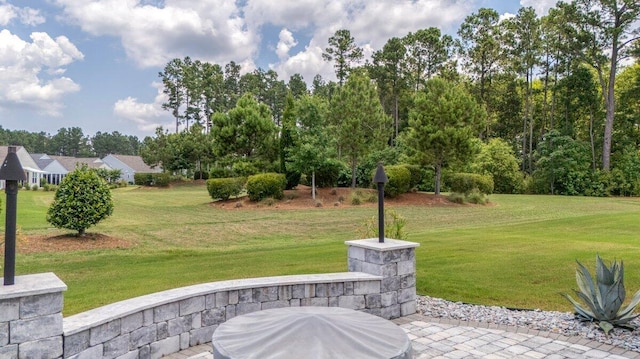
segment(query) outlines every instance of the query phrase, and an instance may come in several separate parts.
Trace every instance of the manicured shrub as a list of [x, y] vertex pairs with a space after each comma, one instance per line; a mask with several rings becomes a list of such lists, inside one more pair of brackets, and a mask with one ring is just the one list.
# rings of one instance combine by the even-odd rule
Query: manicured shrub
[[244, 187], [246, 180], [244, 177], [234, 177], [232, 178], [215, 178], [207, 180], [207, 189], [212, 199], [217, 200], [227, 200], [232, 196], [237, 197], [242, 191]]
[[389, 180], [384, 187], [384, 192], [385, 196], [390, 197], [395, 197], [400, 194], [409, 192], [411, 181], [411, 173], [409, 169], [404, 165], [396, 165], [392, 166], [386, 166], [385, 171]]
[[134, 176], [134, 183], [135, 185], [144, 186], [151, 186], [153, 182], [153, 178], [152, 173], [135, 173]]
[[453, 173], [448, 176], [447, 183], [449, 184], [451, 191], [468, 195], [475, 189], [484, 194], [491, 194], [493, 191], [493, 181], [491, 177], [492, 176], [467, 173]]
[[172, 180], [172, 176], [168, 173], [134, 173], [134, 182], [136, 185], [147, 186], [153, 186], [166, 187], [170, 184]]
[[276, 173], [262, 173], [264, 174], [259, 174], [248, 177], [246, 188], [250, 200], [255, 201], [260, 201], [265, 198], [270, 197], [277, 199], [282, 199], [284, 196], [284, 189], [286, 186], [286, 180], [285, 175]]
[[108, 184], [93, 171], [89, 170], [86, 165], [76, 169], [65, 176], [55, 194], [53, 202], [49, 208], [47, 214], [47, 221], [57, 228], [64, 228], [78, 231], [78, 235], [82, 236], [87, 228], [98, 223], [103, 219], [111, 215], [113, 210], [113, 202]]
[[153, 173], [152, 175], [153, 181], [153, 185], [161, 187], [168, 187], [171, 182], [172, 178], [170, 174], [168, 173]]
[[37, 191], [39, 190], [39, 186], [37, 184], [33, 184], [31, 187], [31, 188], [33, 191]]

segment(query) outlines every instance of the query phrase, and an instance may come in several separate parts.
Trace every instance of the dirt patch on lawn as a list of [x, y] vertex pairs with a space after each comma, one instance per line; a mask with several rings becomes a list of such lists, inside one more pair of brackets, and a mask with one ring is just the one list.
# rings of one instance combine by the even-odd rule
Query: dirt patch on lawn
[[[128, 248], [134, 245], [127, 240], [98, 233], [87, 233], [82, 237], [78, 237], [71, 233], [67, 234], [53, 236], [39, 235], [28, 236], [19, 234], [16, 235], [16, 252], [23, 254], [46, 252], [61, 252], [83, 250], [106, 249]], [[0, 243], [0, 252], [4, 253], [4, 242]]]
[[[329, 188], [320, 188], [316, 189], [316, 201], [312, 199], [311, 187], [300, 185], [292, 190], [288, 190], [284, 192], [284, 198], [280, 200], [266, 199], [260, 202], [254, 202], [245, 197], [223, 201], [215, 201], [210, 204], [215, 207], [234, 210], [251, 209], [267, 209], [271, 208], [276, 209], [299, 209], [322, 208], [344, 208], [368, 206], [377, 206], [377, 190], [373, 189]], [[418, 192], [402, 194], [394, 198], [385, 198], [385, 206], [460, 206], [450, 201], [444, 196]], [[356, 204], [352, 200], [354, 196], [360, 197], [360, 204]], [[358, 192], [359, 196], [354, 193]]]

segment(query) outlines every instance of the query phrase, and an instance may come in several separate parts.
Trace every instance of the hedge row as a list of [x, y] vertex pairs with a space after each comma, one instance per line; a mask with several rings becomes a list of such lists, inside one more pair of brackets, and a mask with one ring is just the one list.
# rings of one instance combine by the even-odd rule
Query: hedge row
[[260, 201], [266, 198], [282, 199], [284, 196], [284, 190], [287, 184], [287, 180], [284, 174], [272, 173], [264, 173], [250, 176], [247, 178], [243, 177], [215, 178], [207, 180], [207, 189], [213, 200], [226, 200], [233, 196], [238, 196], [245, 187], [250, 200], [255, 201]]
[[468, 195], [475, 190], [483, 194], [488, 195], [493, 193], [494, 185], [493, 178], [489, 175], [484, 175], [468, 173], [454, 173], [448, 176], [447, 182], [452, 192]]
[[134, 173], [134, 182], [136, 185], [147, 186], [153, 186], [166, 187], [170, 185], [171, 179], [171, 175], [168, 173]]

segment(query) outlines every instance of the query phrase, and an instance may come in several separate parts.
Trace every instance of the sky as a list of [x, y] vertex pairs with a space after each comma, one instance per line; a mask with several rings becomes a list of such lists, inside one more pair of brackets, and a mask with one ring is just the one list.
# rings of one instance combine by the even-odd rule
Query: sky
[[295, 73], [300, 73], [309, 84], [317, 73], [327, 80], [336, 80], [332, 64], [324, 61], [321, 55], [330, 38], [338, 29], [348, 29], [366, 56], [382, 48], [388, 39], [433, 26], [453, 36], [465, 18], [483, 7], [494, 9], [503, 16], [515, 14], [521, 6], [532, 6], [539, 15], [545, 15], [557, 0], [216, 0], [0, 0], [0, 125], [5, 129], [54, 134], [61, 128], [80, 127], [85, 135], [92, 136], [97, 132], [117, 132], [140, 137], [153, 136], [156, 127], [172, 128], [173, 118], [160, 107], [165, 100], [158, 75], [170, 59], [186, 57], [223, 65], [231, 61], [241, 64], [243, 73], [259, 68], [275, 70], [285, 82]]

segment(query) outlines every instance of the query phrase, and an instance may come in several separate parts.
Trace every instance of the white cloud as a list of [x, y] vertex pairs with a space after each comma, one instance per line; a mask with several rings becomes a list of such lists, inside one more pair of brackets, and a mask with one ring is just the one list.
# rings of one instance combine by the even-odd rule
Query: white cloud
[[155, 82], [151, 85], [156, 88], [157, 94], [153, 103], [141, 103], [135, 98], [130, 96], [124, 99], [119, 100], [114, 104], [113, 111], [114, 115], [136, 124], [137, 128], [142, 131], [153, 131], [160, 126], [167, 128], [171, 125], [171, 121], [169, 113], [162, 109], [162, 104], [167, 101], [167, 97], [162, 91], [162, 83]]
[[289, 58], [289, 51], [298, 44], [293, 35], [290, 31], [283, 27], [279, 34], [279, 41], [276, 47], [276, 53], [281, 61]]
[[25, 24], [32, 26], [40, 25], [46, 22], [46, 19], [41, 15], [39, 10], [34, 9], [28, 7], [20, 9], [19, 13], [20, 21]]
[[16, 106], [32, 108], [41, 113], [58, 117], [63, 106], [62, 99], [64, 95], [78, 91], [81, 87], [70, 78], [61, 76], [65, 72], [62, 67], [83, 58], [83, 54], [64, 36], [53, 39], [46, 33], [35, 32], [30, 35], [32, 42], [27, 42], [5, 29], [0, 31], [0, 81], [3, 85], [0, 89], [0, 107], [11, 107]]
[[193, 58], [218, 63], [226, 63], [232, 60], [240, 63], [253, 56], [257, 48], [256, 35], [246, 29], [234, 0], [166, 0], [162, 7], [131, 0], [56, 0], [57, 4], [63, 7], [63, 14], [70, 21], [80, 26], [82, 30], [97, 36], [108, 35], [119, 37], [128, 57], [141, 67], [163, 66], [170, 60], [177, 57], [191, 56]]
[[34, 26], [41, 24], [45, 22], [45, 18], [40, 15], [40, 11], [32, 8], [26, 7], [23, 8], [15, 6], [11, 4], [7, 4], [5, 0], [0, 0], [0, 26], [7, 26], [13, 19], [18, 18], [22, 23], [27, 25]]
[[17, 13], [16, 8], [12, 5], [10, 4], [0, 3], [0, 25], [3, 26], [7, 26], [11, 20], [17, 17]]
[[549, 9], [555, 7], [557, 0], [520, 0], [520, 5], [523, 7], [529, 7], [529, 6], [533, 7], [536, 12], [537, 16], [542, 16], [547, 15]]
[[422, 28], [437, 27], [445, 31], [452, 28], [463, 20], [465, 16], [473, 10], [473, 2], [457, 1], [427, 0], [406, 1], [386, 0], [374, 1], [354, 0], [338, 1], [324, 0], [320, 1], [310, 0], [297, 1], [286, 7], [271, 0], [253, 0], [244, 9], [247, 26], [257, 28], [267, 23], [293, 30], [309, 33], [311, 38], [305, 48], [296, 54], [289, 54], [278, 63], [269, 65], [284, 78], [299, 72], [309, 83], [315, 74], [320, 74], [327, 79], [335, 79], [333, 66], [322, 59], [321, 54], [328, 45], [328, 40], [338, 29], [349, 29], [356, 43], [365, 50], [365, 60], [374, 51], [381, 48], [392, 37], [401, 37]]

